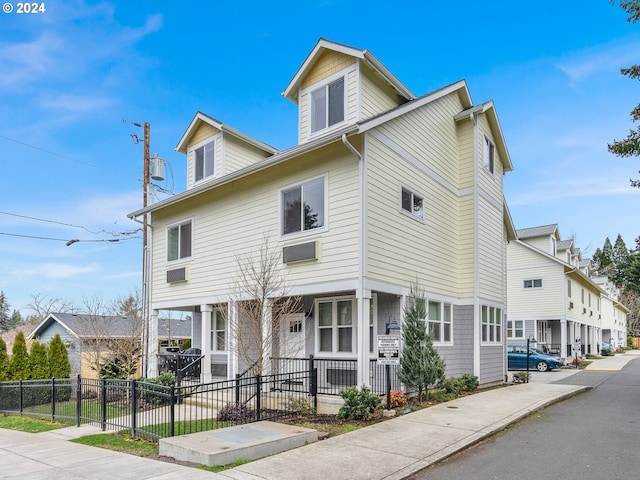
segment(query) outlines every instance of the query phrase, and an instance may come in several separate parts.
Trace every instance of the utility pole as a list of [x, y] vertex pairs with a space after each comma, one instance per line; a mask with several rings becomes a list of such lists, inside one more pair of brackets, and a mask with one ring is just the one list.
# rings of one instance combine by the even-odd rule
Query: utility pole
[[[148, 377], [148, 367], [150, 319], [149, 310], [149, 304], [148, 251], [148, 214], [144, 212], [143, 219], [143, 253], [142, 276], [142, 310], [143, 332], [143, 364], [142, 369], [145, 377]], [[145, 121], [144, 126], [143, 153], [143, 208], [147, 208], [148, 204], [150, 177], [150, 123]]]

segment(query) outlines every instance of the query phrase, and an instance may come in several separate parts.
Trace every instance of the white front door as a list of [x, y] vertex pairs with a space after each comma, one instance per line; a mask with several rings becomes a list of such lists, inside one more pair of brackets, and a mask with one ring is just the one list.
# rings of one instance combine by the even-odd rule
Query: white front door
[[289, 315], [286, 319], [283, 326], [284, 332], [284, 340], [283, 345], [284, 351], [280, 353], [282, 357], [291, 358], [304, 358], [305, 352], [305, 316], [303, 312]]

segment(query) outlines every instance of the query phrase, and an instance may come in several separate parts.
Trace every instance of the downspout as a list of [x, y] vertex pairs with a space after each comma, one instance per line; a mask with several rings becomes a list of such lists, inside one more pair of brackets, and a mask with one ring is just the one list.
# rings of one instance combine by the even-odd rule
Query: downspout
[[[143, 247], [143, 264], [142, 273], [143, 277], [142, 286], [142, 313], [143, 327], [142, 331], [143, 357], [143, 364], [141, 370], [145, 377], [149, 377], [149, 347], [150, 321], [151, 317], [150, 312], [150, 253], [149, 242], [144, 242], [146, 243]], [[145, 220], [141, 221], [134, 217], [129, 217], [134, 221], [142, 225], [148, 239], [148, 231], [152, 230], [151, 222], [147, 221], [147, 217], [148, 213], [144, 213]], [[153, 375], [157, 375], [156, 371]]]
[[366, 168], [363, 155], [348, 141], [346, 134], [343, 134], [341, 138], [344, 145], [359, 161], [359, 203], [361, 207], [359, 213], [359, 230], [358, 277], [356, 297], [357, 303], [357, 362], [358, 366], [357, 373], [358, 386], [364, 385], [369, 387], [369, 343], [368, 339], [369, 331], [369, 309], [371, 308], [370, 299], [371, 295], [366, 293], [365, 276], [365, 263], [366, 241], [365, 221], [366, 217]]
[[479, 167], [478, 148], [478, 138], [477, 111], [470, 113], [470, 119], [473, 124], [473, 149], [474, 153], [473, 157], [474, 165], [474, 245], [474, 311], [474, 324], [473, 328], [474, 332], [473, 359], [473, 373], [481, 382], [480, 367], [481, 324], [482, 320], [480, 308], [479, 294], [480, 290], [479, 285], [479, 208], [479, 189], [478, 184], [479, 178], [478, 171]]

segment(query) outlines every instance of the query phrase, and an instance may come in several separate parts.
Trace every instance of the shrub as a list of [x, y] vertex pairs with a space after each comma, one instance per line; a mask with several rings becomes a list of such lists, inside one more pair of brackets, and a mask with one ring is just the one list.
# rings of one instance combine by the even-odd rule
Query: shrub
[[236, 423], [245, 421], [249, 419], [253, 416], [253, 410], [248, 406], [246, 402], [228, 402], [223, 408], [218, 411], [217, 418], [218, 421], [227, 421]]
[[463, 385], [460, 379], [451, 377], [452, 378], [446, 378], [441, 384], [442, 387], [447, 394], [451, 394], [457, 396], [463, 389]]
[[48, 350], [48, 354], [51, 376], [57, 378], [68, 378], [71, 371], [67, 348], [61, 339], [60, 334], [56, 334], [49, 343]]
[[463, 386], [463, 391], [471, 392], [477, 390], [479, 386], [479, 381], [477, 376], [471, 374], [465, 373], [460, 377], [460, 381]]
[[344, 405], [340, 409], [337, 415], [338, 419], [367, 419], [371, 418], [373, 411], [381, 404], [381, 398], [377, 395], [371, 392], [364, 384], [360, 390], [355, 387], [351, 387], [343, 389], [339, 392], [344, 401]]
[[[404, 392], [397, 390], [392, 390], [390, 393], [390, 408], [400, 408], [406, 406], [408, 402], [407, 398]], [[383, 406], [387, 406], [387, 399], [385, 394], [382, 401]]]
[[286, 402], [285, 405], [286, 410], [294, 414], [299, 415], [314, 415], [317, 413], [317, 409], [313, 406], [310, 400], [305, 398], [295, 398], [290, 396]]
[[430, 398], [435, 401], [438, 402], [447, 402], [452, 400], [456, 398], [457, 394], [452, 393], [448, 393], [445, 391], [438, 391], [436, 392], [431, 394]]
[[514, 383], [526, 383], [528, 382], [530, 377], [530, 373], [526, 372], [517, 372], [513, 373]]
[[601, 355], [604, 356], [613, 356], [615, 355], [613, 351], [609, 349], [602, 349], [601, 351]]
[[140, 378], [139, 381], [142, 385], [139, 385], [141, 399], [153, 405], [160, 405], [169, 403], [168, 391], [167, 387], [175, 385], [176, 380], [175, 375], [171, 372], [162, 372], [157, 378]]

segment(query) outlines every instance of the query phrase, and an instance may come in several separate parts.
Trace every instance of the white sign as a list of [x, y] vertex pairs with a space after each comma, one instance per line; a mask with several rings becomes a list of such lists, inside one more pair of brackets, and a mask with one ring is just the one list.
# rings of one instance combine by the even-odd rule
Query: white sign
[[395, 365], [399, 364], [400, 336], [398, 335], [378, 335], [378, 364], [385, 365]]

